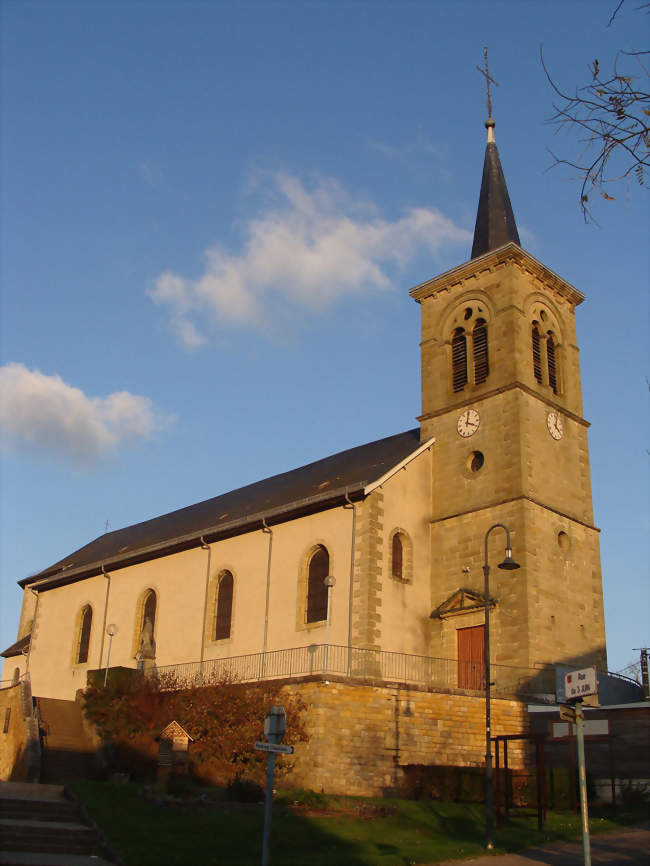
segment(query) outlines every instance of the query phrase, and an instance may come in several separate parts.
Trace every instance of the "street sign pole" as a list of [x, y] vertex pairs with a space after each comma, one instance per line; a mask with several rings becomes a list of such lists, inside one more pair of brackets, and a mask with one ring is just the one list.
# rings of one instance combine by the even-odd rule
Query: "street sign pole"
[[582, 826], [583, 842], [584, 862], [585, 866], [591, 866], [589, 825], [585, 761], [584, 738], [584, 713], [581, 704], [577, 703], [575, 708], [576, 726], [576, 730], [578, 753], [578, 769]]
[[255, 749], [268, 751], [263, 837], [262, 866], [269, 866], [270, 858], [270, 837], [272, 810], [274, 772], [276, 752], [287, 752], [292, 753], [292, 747], [282, 747], [281, 742], [286, 731], [286, 713], [283, 706], [272, 706], [265, 719], [264, 728], [264, 733], [267, 739], [267, 743], [260, 742], [255, 744]]
[[275, 752], [269, 752], [267, 762], [266, 792], [264, 816], [263, 847], [262, 866], [268, 866], [269, 862], [270, 830], [271, 826], [271, 809], [273, 794], [274, 771], [276, 754]]

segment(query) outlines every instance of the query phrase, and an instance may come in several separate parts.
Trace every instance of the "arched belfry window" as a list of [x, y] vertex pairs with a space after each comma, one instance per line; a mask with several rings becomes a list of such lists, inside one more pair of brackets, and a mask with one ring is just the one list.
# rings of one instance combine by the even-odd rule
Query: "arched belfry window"
[[546, 344], [548, 368], [548, 382], [554, 394], [558, 393], [557, 373], [556, 360], [555, 341], [553, 333], [549, 332], [547, 337]]
[[481, 384], [486, 381], [489, 371], [488, 348], [487, 323], [484, 319], [480, 318], [476, 320], [473, 333], [474, 384]]
[[325, 585], [325, 579], [329, 573], [329, 554], [325, 546], [319, 545], [310, 558], [308, 567], [307, 588], [306, 623], [317, 622], [325, 620], [327, 616], [327, 603], [328, 591]]
[[468, 381], [467, 366], [467, 339], [463, 328], [458, 327], [454, 332], [451, 345], [452, 351], [452, 386], [454, 392], [459, 392], [464, 388]]
[[77, 664], [84, 664], [88, 662], [90, 640], [92, 624], [92, 609], [89, 604], [82, 609], [79, 631], [79, 636], [76, 660]]
[[531, 310], [531, 334], [532, 370], [535, 381], [542, 386], [549, 386], [552, 392], [557, 395], [561, 390], [561, 383], [560, 356], [561, 348], [558, 338], [557, 320], [546, 304], [538, 303]]
[[233, 596], [234, 580], [231, 571], [224, 571], [219, 578], [217, 594], [214, 636], [215, 641], [229, 638], [231, 634]]
[[450, 324], [457, 326], [452, 330], [450, 343], [451, 349], [451, 385], [454, 393], [464, 390], [467, 385], [481, 385], [488, 379], [489, 373], [488, 332], [489, 312], [485, 303], [477, 299], [457, 309]]
[[532, 337], [532, 355], [534, 376], [537, 382], [541, 384], [542, 380], [541, 344], [541, 341], [539, 329], [537, 322], [532, 323], [532, 329], [531, 333]]

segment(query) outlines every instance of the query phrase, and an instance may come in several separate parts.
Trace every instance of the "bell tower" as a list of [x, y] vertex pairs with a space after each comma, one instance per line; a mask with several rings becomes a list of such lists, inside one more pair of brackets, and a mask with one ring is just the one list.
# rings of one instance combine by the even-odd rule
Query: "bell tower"
[[[605, 637], [598, 534], [593, 518], [586, 422], [583, 418], [575, 309], [584, 299], [582, 293], [524, 250], [521, 245], [490, 118], [471, 259], [463, 264], [410, 290], [421, 307], [422, 439], [435, 436], [431, 523], [432, 656], [456, 657], [459, 650], [459, 630], [481, 626], [484, 614], [476, 604], [452, 617], [446, 602], [462, 589], [476, 597], [481, 591], [484, 535], [491, 524], [502, 523], [510, 527], [514, 555], [522, 569], [510, 573], [492, 570], [491, 593], [495, 603], [492, 625], [492, 663], [530, 668], [554, 663], [606, 665]], [[490, 540], [492, 566], [503, 556], [499, 540]], [[447, 611], [436, 618], [435, 610]]]

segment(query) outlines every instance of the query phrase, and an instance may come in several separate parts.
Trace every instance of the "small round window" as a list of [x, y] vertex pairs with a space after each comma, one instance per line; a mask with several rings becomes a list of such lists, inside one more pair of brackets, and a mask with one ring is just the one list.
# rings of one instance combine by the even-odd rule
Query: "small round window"
[[483, 467], [484, 463], [484, 454], [480, 451], [472, 451], [467, 460], [467, 467], [470, 471], [474, 473], [479, 471]]

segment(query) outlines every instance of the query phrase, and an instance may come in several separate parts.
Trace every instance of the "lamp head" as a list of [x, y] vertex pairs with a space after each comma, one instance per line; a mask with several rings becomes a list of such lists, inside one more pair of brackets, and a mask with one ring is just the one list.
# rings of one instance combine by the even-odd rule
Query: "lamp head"
[[520, 565], [512, 557], [512, 551], [510, 548], [506, 548], [505, 553], [505, 557], [502, 563], [500, 563], [497, 567], [503, 570], [515, 570], [520, 568]]
[[330, 587], [334, 587], [334, 586], [336, 582], [334, 576], [330, 575], [328, 575], [324, 580], [324, 585], [329, 589]]

